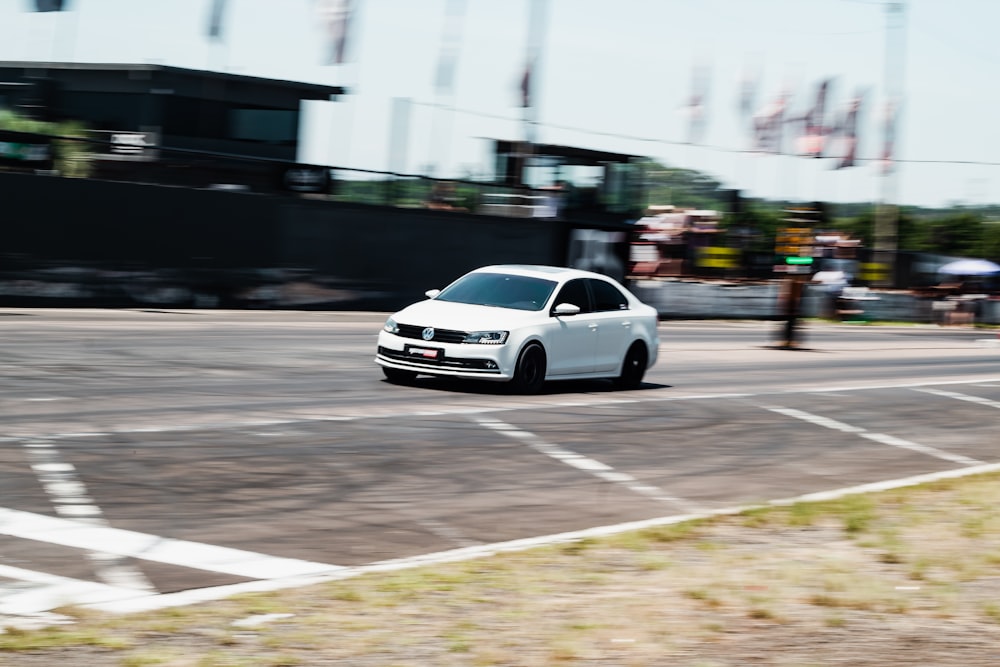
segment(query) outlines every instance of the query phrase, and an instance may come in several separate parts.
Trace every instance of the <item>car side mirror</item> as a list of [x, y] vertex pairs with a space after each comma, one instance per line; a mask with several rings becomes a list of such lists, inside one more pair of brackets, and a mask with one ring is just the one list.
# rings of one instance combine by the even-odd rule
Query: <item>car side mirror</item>
[[425, 294], [428, 298], [432, 299], [436, 297], [436, 296], [440, 294], [441, 290], [437, 289], [426, 290]]
[[574, 304], [568, 303], [561, 303], [556, 305], [553, 311], [556, 316], [570, 316], [579, 314], [581, 311], [580, 307]]

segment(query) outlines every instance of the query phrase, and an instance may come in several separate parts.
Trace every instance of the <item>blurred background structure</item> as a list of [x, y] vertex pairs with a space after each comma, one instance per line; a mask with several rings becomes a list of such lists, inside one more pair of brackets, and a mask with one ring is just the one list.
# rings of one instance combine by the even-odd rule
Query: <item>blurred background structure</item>
[[[988, 115], [998, 92], [961, 81], [987, 81], [994, 67], [984, 46], [1000, 8], [966, 1], [964, 12], [946, 11], [930, 0], [850, 0], [676, 3], [525, 0], [498, 5], [457, 0], [293, 0], [278, 7], [262, 0], [178, 0], [166, 2], [3, 0], [0, 17], [10, 36], [0, 51], [0, 170], [11, 219], [62, 230], [75, 217], [75, 257], [31, 231], [15, 228], [4, 262], [9, 271], [52, 264], [171, 269], [197, 264], [204, 270], [292, 270], [321, 273], [334, 284], [374, 279], [337, 273], [332, 262], [299, 250], [317, 239], [290, 229], [293, 212], [310, 206], [321, 225], [362, 237], [365, 217], [416, 216], [411, 224], [440, 225], [439, 234], [489, 246], [495, 218], [534, 220], [548, 250], [535, 260], [595, 266], [624, 279], [809, 280], [815, 273], [841, 272], [852, 286], [955, 291], [938, 269], [956, 257], [1000, 259], [1000, 196]], [[149, 253], [137, 227], [171, 226], [166, 202], [185, 197], [162, 186], [213, 191], [213, 197], [271, 197], [253, 210], [272, 212], [260, 237], [229, 238], [231, 249], [261, 243], [279, 250], [237, 260], [190, 237], [171, 254]], [[208, 238], [226, 238], [224, 216], [244, 203], [224, 198], [182, 212]], [[424, 269], [410, 237], [384, 233], [370, 249], [415, 273]], [[93, 181], [92, 195], [41, 196], [83, 188], [54, 182], [68, 178]], [[138, 202], [142, 223], [129, 219], [102, 199]], [[993, 292], [996, 275], [961, 277], [981, 293]], [[467, 269], [469, 259], [458, 247], [446, 264], [454, 276]], [[479, 261], [523, 261], [514, 249]], [[123, 227], [112, 240], [96, 233], [108, 225]], [[439, 236], [432, 251], [444, 259]]]

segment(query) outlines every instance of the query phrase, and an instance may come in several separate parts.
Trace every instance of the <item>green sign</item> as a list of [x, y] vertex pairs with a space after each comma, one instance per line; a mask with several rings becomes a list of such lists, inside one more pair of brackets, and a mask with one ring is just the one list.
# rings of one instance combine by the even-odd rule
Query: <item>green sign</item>
[[786, 264], [791, 265], [811, 265], [814, 261], [812, 257], [792, 256], [787, 256], [785, 259]]

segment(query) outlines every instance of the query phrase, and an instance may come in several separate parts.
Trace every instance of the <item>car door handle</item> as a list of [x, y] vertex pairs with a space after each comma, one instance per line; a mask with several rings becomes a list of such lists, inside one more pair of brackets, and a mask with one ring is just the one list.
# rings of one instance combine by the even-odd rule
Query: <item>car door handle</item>
[[625, 327], [629, 327], [631, 326], [631, 322], [629, 321], [624, 321], [620, 324]]
[[594, 330], [598, 329], [599, 325], [596, 323], [591, 323], [587, 326], [591, 329]]

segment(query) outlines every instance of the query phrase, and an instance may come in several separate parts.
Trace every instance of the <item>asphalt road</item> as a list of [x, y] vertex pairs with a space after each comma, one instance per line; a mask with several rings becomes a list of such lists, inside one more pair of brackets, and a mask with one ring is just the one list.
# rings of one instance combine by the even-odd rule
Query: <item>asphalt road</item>
[[181, 602], [320, 577], [339, 576], [372, 563], [397, 563], [454, 550], [489, 550], [493, 544], [658, 518], [695, 514], [860, 485], [1000, 462], [1000, 342], [995, 331], [955, 328], [805, 324], [799, 350], [773, 349], [778, 322], [662, 322], [660, 360], [639, 390], [618, 393], [607, 382], [551, 383], [540, 396], [512, 396], [499, 387], [421, 379], [411, 387], [387, 384], [371, 358], [384, 313], [52, 310], [5, 310], [0, 317], [0, 619], [42, 612], [69, 603], [90, 603], [110, 609], [144, 608], [169, 599]]

